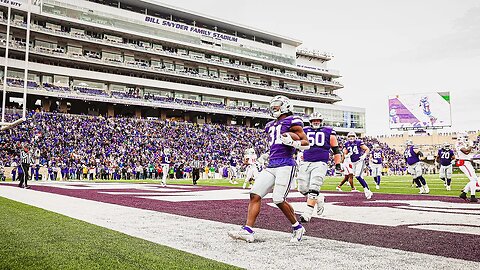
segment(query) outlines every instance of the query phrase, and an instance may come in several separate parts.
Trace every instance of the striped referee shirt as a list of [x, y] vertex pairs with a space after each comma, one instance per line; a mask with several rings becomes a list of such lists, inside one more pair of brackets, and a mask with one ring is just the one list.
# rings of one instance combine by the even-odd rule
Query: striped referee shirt
[[26, 150], [21, 150], [20, 155], [20, 159], [22, 164], [28, 164], [32, 163], [32, 159], [31, 155], [27, 152], [24, 151]]
[[194, 160], [193, 163], [193, 168], [196, 168], [197, 169], [201, 167], [200, 165], [200, 161], [198, 160]]

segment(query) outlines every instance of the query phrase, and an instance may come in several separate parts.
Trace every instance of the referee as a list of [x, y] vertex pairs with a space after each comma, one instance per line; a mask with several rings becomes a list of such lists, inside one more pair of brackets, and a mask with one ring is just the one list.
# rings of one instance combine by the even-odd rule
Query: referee
[[193, 185], [196, 185], [198, 180], [200, 176], [200, 167], [201, 165], [199, 159], [198, 161], [198, 156], [195, 156], [195, 158], [193, 162], [192, 163], [193, 170], [192, 173]]
[[20, 159], [21, 165], [23, 172], [23, 178], [20, 179], [19, 187], [22, 188], [29, 189], [30, 187], [27, 183], [28, 176], [30, 164], [32, 163], [32, 158], [26, 141], [21, 146], [20, 155]]

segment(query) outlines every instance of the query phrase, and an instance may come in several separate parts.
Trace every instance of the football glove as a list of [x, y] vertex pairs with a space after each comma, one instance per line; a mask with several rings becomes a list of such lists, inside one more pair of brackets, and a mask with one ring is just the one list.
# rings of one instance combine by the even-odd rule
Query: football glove
[[335, 164], [335, 170], [336, 174], [341, 174], [343, 172], [343, 168], [342, 168], [341, 164]]
[[281, 142], [286, 145], [293, 147], [300, 150], [306, 150], [310, 148], [310, 145], [304, 146], [301, 145], [301, 141], [296, 141], [287, 133], [285, 133], [280, 136], [280, 138]]
[[289, 133], [285, 133], [280, 136], [280, 138], [281, 142], [286, 145], [291, 146], [293, 146], [294, 142], [295, 142], [292, 137], [291, 137]]

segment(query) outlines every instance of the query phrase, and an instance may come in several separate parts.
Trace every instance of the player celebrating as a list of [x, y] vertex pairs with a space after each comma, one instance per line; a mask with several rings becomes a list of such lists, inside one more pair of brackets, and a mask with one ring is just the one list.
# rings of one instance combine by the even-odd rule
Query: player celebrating
[[296, 168], [296, 164], [293, 155], [297, 149], [304, 150], [309, 148], [309, 142], [303, 130], [303, 122], [301, 118], [293, 116], [293, 107], [288, 98], [283, 96], [275, 96], [270, 103], [270, 108], [272, 115], [276, 119], [266, 124], [266, 130], [270, 147], [270, 155], [268, 167], [260, 173], [251, 191], [246, 224], [238, 231], [231, 231], [227, 234], [234, 239], [238, 239], [250, 242], [254, 242], [254, 232], [252, 229], [260, 212], [261, 200], [273, 187], [273, 201], [288, 219], [292, 225], [293, 231], [291, 242], [297, 242], [301, 240], [305, 231], [304, 227], [297, 221], [293, 208], [286, 200], [288, 194], [293, 180]]
[[442, 181], [443, 181], [447, 191], [448, 191], [452, 190], [450, 185], [451, 184], [452, 168], [454, 163], [455, 158], [453, 150], [450, 149], [450, 144], [448, 143], [444, 143], [443, 148], [439, 149], [436, 160], [440, 165], [440, 177]]
[[303, 151], [303, 161], [299, 167], [298, 178], [298, 191], [307, 197], [307, 210], [301, 215], [300, 220], [307, 223], [311, 219], [315, 206], [317, 206], [317, 215], [322, 215], [324, 208], [324, 196], [319, 193], [327, 172], [331, 148], [333, 152], [336, 170], [341, 172], [341, 152], [339, 148], [336, 133], [332, 128], [327, 126], [321, 127], [323, 119], [321, 113], [315, 112], [309, 118], [311, 126], [303, 129], [309, 141], [310, 149]]
[[429, 104], [428, 98], [427, 96], [423, 96], [420, 100], [419, 107], [421, 107], [423, 111], [424, 114], [429, 117], [429, 119], [432, 125], [436, 122], [437, 118], [432, 115], [430, 107], [430, 102]]
[[164, 148], [163, 153], [161, 157], [162, 172], [163, 172], [161, 184], [164, 187], [166, 187], [166, 180], [169, 173], [170, 166], [171, 160], [170, 149], [166, 148]]
[[256, 164], [257, 162], [257, 156], [254, 148], [250, 148], [245, 151], [244, 162], [247, 166], [245, 171], [246, 173], [246, 177], [243, 184], [243, 189], [245, 189], [248, 182], [249, 188], [251, 188], [253, 184], [253, 181], [257, 178], [258, 174], [258, 169]]
[[416, 147], [414, 145], [412, 141], [408, 140], [406, 143], [407, 147], [404, 152], [404, 156], [406, 160], [407, 164], [407, 170], [413, 177], [413, 181], [415, 182], [420, 194], [429, 194], [429, 188], [423, 175], [423, 170], [420, 161], [423, 160], [423, 153]]
[[370, 166], [372, 170], [372, 175], [376, 184], [376, 190], [380, 189], [381, 173], [383, 169], [383, 160], [384, 156], [379, 144], [374, 144], [372, 154], [371, 152]]
[[344, 147], [344, 156], [349, 155], [352, 162], [353, 171], [357, 180], [358, 180], [364, 189], [365, 198], [370, 199], [373, 194], [369, 189], [368, 185], [362, 177], [365, 165], [365, 159], [368, 155], [370, 151], [368, 147], [364, 144], [362, 140], [358, 139], [354, 132], [349, 132], [347, 135], [347, 141]]
[[467, 193], [470, 192], [471, 197], [469, 202], [478, 202], [478, 200], [475, 196], [477, 180], [477, 177], [471, 161], [473, 157], [472, 150], [473, 148], [470, 142], [466, 133], [460, 133], [457, 138], [456, 146], [455, 147], [457, 151], [458, 158], [457, 165], [460, 169], [469, 179], [469, 183], [467, 183], [459, 197], [467, 201]]

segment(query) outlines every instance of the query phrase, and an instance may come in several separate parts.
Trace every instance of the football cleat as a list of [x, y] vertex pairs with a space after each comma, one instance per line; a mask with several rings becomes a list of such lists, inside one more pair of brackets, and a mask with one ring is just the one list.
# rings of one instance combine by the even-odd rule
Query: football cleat
[[354, 188], [354, 189], [351, 190], [351, 192], [360, 192], [360, 191]]
[[425, 194], [425, 190], [423, 186], [419, 188], [419, 194]]
[[377, 183], [376, 188], [378, 191], [380, 188], [380, 187]]
[[478, 199], [474, 196], [476, 195], [471, 195], [470, 202], [478, 202]]
[[294, 228], [292, 234], [292, 239], [291, 237], [290, 242], [299, 242], [303, 239], [302, 238], [306, 231], [304, 227], [300, 224]]
[[252, 232], [246, 231], [249, 230], [251, 231], [252, 230], [244, 226], [241, 226], [243, 227], [239, 230], [233, 231], [229, 231], [228, 234], [232, 239], [238, 240], [242, 240], [247, 242], [250, 243], [254, 242], [254, 234], [253, 230]]
[[373, 194], [374, 193], [369, 190], [370, 189], [365, 189], [365, 191], [364, 191], [366, 199], [371, 199], [371, 198]]
[[323, 198], [319, 198], [317, 201], [317, 215], [320, 216], [323, 214], [324, 210], [325, 200], [323, 196], [321, 197]]
[[300, 217], [300, 221], [303, 223], [308, 223], [311, 219], [311, 215], [307, 213], [303, 213]]
[[451, 186], [446, 186], [446, 190], [449, 191], [451, 191]]
[[460, 198], [465, 200], [466, 201], [467, 200], [467, 196], [465, 192], [462, 192], [459, 196]]
[[424, 194], [429, 194], [429, 190], [430, 191], [428, 186], [426, 184], [424, 187]]
[[337, 186], [336, 189], [337, 191], [342, 192], [342, 191], [341, 187]]

